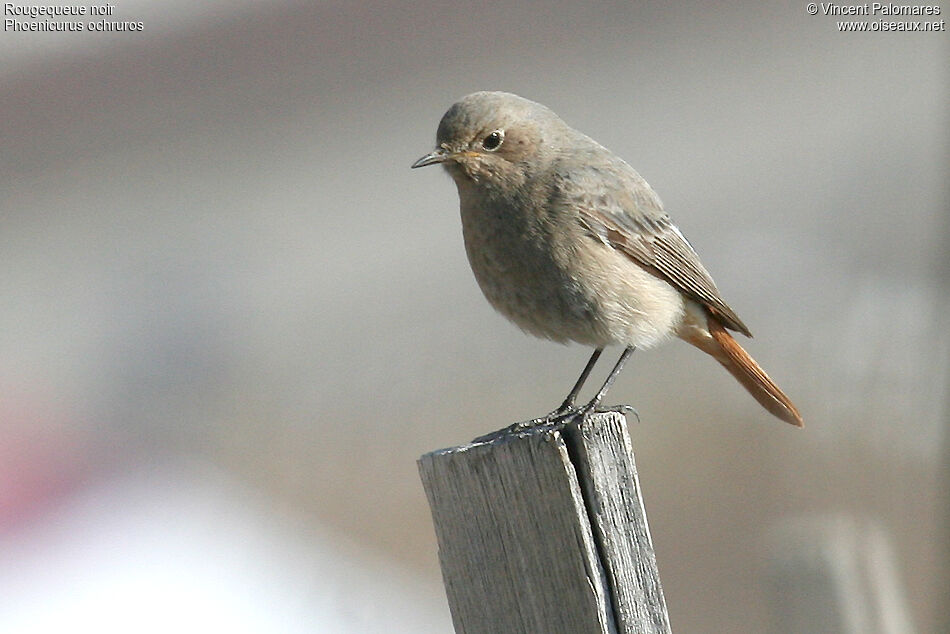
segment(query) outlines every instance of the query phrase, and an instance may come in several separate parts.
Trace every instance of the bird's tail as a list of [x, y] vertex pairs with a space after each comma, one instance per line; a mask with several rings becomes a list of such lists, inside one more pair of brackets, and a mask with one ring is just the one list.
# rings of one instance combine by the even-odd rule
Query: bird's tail
[[686, 339], [691, 343], [711, 355], [733, 375], [762, 406], [775, 416], [782, 420], [799, 427], [803, 426], [803, 418], [792, 402], [757, 363], [726, 330], [714, 316], [707, 316], [707, 326], [711, 339], [704, 338], [700, 339], [694, 338]]

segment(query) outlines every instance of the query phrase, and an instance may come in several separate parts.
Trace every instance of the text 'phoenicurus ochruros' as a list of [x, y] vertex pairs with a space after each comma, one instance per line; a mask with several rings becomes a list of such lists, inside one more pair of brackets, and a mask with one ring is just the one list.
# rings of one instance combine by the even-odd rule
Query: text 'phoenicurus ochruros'
[[[437, 130], [436, 149], [411, 165], [415, 168], [441, 163], [458, 185], [465, 250], [478, 284], [491, 305], [525, 331], [558, 342], [574, 341], [595, 348], [591, 358], [565, 402], [547, 420], [596, 409], [634, 348], [649, 348], [677, 336], [712, 356], [732, 374], [764, 408], [782, 420], [801, 427], [803, 418], [789, 399], [727, 331], [752, 334], [723, 298], [686, 238], [667, 216], [656, 193], [630, 165], [590, 138], [570, 127], [547, 107], [506, 92], [476, 92], [456, 102], [444, 115]], [[613, 344], [625, 346], [621, 357], [592, 401], [579, 409], [575, 404], [576, 397], [605, 346]]]

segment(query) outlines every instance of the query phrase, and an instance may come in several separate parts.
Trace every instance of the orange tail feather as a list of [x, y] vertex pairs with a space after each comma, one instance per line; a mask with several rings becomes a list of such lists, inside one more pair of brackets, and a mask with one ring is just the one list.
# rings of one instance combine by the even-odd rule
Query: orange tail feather
[[708, 329], [713, 341], [699, 347], [710, 354], [734, 376], [763, 407], [775, 416], [782, 420], [799, 427], [803, 427], [803, 420], [800, 413], [790, 400], [758, 364], [725, 329], [715, 317], [709, 316], [707, 320]]

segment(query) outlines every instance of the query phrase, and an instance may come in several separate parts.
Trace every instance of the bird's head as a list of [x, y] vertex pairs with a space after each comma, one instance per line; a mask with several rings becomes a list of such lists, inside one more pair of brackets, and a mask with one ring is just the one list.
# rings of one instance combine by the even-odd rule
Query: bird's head
[[547, 107], [510, 93], [498, 92], [478, 92], [469, 95], [452, 105], [442, 118], [437, 131], [436, 149], [415, 162], [413, 168], [441, 163], [460, 186], [475, 183], [490, 187], [494, 185], [518, 186], [522, 184], [537, 170], [543, 168], [554, 154], [553, 137], [565, 124]]

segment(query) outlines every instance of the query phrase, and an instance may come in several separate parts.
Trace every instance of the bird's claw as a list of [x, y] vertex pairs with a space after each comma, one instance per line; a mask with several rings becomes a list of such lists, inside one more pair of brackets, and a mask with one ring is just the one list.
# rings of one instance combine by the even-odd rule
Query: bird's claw
[[599, 408], [593, 411], [600, 413], [615, 412], [625, 416], [631, 414], [635, 417], [638, 423], [641, 422], [640, 416], [637, 410], [632, 406], [624, 404], [624, 405], [609, 406], [604, 408]]
[[580, 413], [581, 409], [571, 403], [565, 403], [560, 407], [544, 416], [516, 423], [482, 436], [475, 438], [472, 442], [476, 443], [489, 442], [501, 437], [542, 428], [557, 428]]
[[476, 438], [471, 442], [476, 443], [481, 443], [490, 442], [502, 437], [512, 435], [550, 425], [554, 426], [557, 422], [549, 418], [550, 415], [547, 416], [515, 423], [501, 429]]
[[640, 423], [640, 416], [636, 409], [629, 405], [619, 405], [604, 407], [599, 407], [594, 403], [589, 403], [579, 408], [573, 404], [564, 405], [544, 416], [530, 420], [517, 422], [506, 427], [476, 438], [471, 442], [476, 443], [490, 442], [499, 438], [541, 428], [557, 429], [577, 416], [586, 417], [595, 413], [615, 412], [624, 415], [633, 414]]

